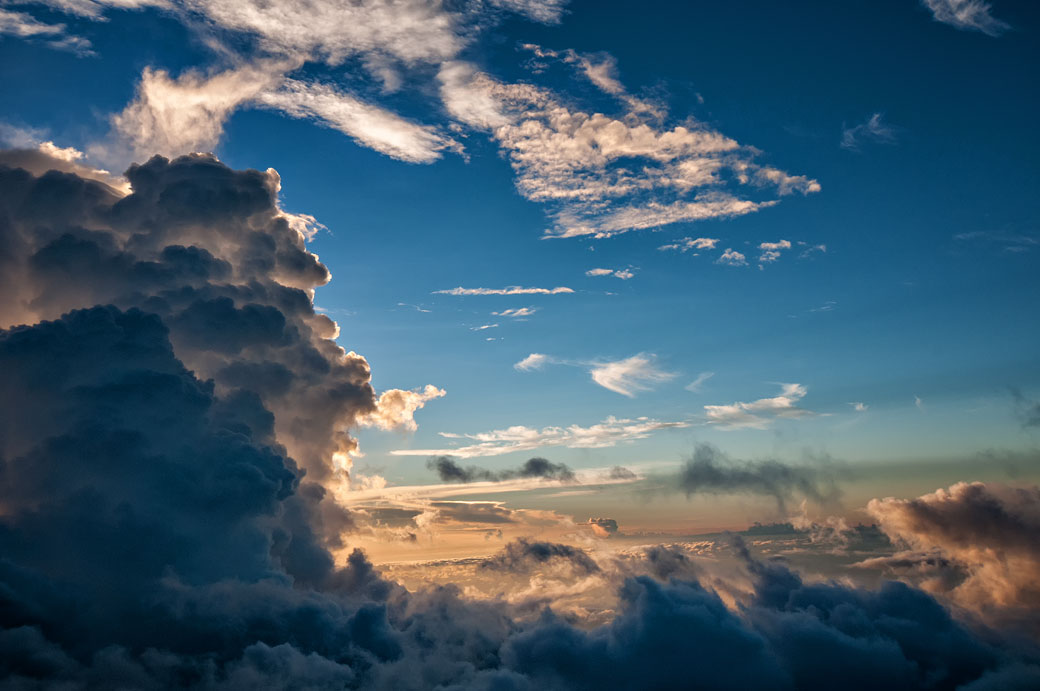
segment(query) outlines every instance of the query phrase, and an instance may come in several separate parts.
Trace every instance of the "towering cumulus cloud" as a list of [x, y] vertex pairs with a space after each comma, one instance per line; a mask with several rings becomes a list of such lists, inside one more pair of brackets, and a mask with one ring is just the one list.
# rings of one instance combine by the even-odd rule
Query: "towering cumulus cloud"
[[[621, 579], [618, 615], [608, 624], [580, 626], [547, 610], [531, 615], [501, 599], [469, 600], [454, 585], [410, 592], [380, 576], [359, 550], [337, 566], [329, 549], [348, 539], [354, 517], [331, 500], [355, 443], [347, 433], [352, 426], [404, 421], [439, 389], [389, 396], [382, 411], [364, 359], [333, 344], [334, 324], [314, 311], [310, 297], [329, 274], [304, 245], [299, 221], [278, 210], [275, 172], [232, 171], [210, 156], [156, 159], [130, 169], [131, 195], [74, 174], [0, 167], [0, 267], [4, 291], [0, 359], [0, 687], [20, 689], [528, 689], [671, 688], [739, 689], [890, 688], [1033, 688], [1040, 672], [1034, 652], [1005, 652], [958, 623], [931, 595], [902, 583], [867, 592], [841, 583], [806, 584], [785, 566], [744, 556], [744, 569], [753, 587], [740, 607], [729, 607], [715, 591], [677, 570]], [[496, 573], [549, 563], [597, 576], [602, 568], [582, 551], [531, 540], [506, 549], [489, 568]]]

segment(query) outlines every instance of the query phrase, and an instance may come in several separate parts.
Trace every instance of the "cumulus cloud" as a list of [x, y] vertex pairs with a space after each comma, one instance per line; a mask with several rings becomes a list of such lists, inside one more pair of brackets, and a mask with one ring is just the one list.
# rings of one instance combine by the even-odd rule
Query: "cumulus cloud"
[[747, 266], [746, 256], [742, 253], [736, 251], [731, 248], [727, 248], [714, 263], [718, 264], [732, 266]]
[[999, 619], [1031, 621], [1040, 602], [1040, 546], [1036, 539], [1040, 524], [1040, 487], [1017, 488], [977, 482], [957, 484], [914, 499], [873, 499], [866, 508], [890, 537], [912, 550], [898, 556], [906, 562], [884, 564], [900, 573], [913, 575], [911, 569], [927, 565], [923, 585], [932, 591], [945, 593], [957, 602]]
[[935, 20], [953, 26], [958, 29], [979, 31], [995, 38], [1011, 28], [1008, 24], [992, 16], [990, 3], [980, 0], [922, 0], [922, 4], [931, 11]]
[[786, 250], [791, 248], [791, 242], [787, 240], [780, 240], [776, 242], [764, 242], [759, 244], [757, 249], [762, 250], [758, 260], [760, 264], [775, 262], [780, 256], [782, 250]]
[[492, 471], [474, 466], [462, 467], [453, 458], [446, 456], [437, 456], [427, 461], [427, 467], [436, 471], [441, 481], [452, 483], [467, 483], [483, 481], [492, 482], [499, 482], [516, 479], [535, 479], [556, 480], [562, 482], [576, 482], [576, 477], [569, 467], [561, 463], [555, 463], [539, 457], [529, 459], [519, 469]]
[[561, 287], [549, 288], [510, 286], [509, 287], [497, 289], [481, 288], [471, 288], [455, 287], [457, 288], [434, 291], [434, 294], [444, 294], [458, 296], [491, 295], [516, 295], [539, 294], [549, 295], [573, 293], [574, 291], [568, 287]]
[[833, 504], [841, 495], [836, 482], [839, 475], [838, 469], [830, 465], [804, 466], [794, 466], [774, 460], [758, 461], [734, 461], [713, 446], [706, 444], [698, 444], [692, 457], [684, 463], [678, 476], [678, 487], [689, 496], [697, 494], [752, 494], [773, 497], [781, 511], [786, 510], [786, 503], [797, 495], [824, 504]]
[[893, 128], [883, 121], [881, 113], [874, 113], [863, 123], [849, 127], [843, 127], [840, 146], [846, 150], [858, 151], [864, 142], [879, 143], [893, 143], [895, 139], [895, 132]]
[[645, 417], [630, 419], [611, 416], [601, 422], [587, 427], [574, 424], [566, 427], [550, 426], [539, 429], [519, 425], [477, 434], [440, 433], [445, 439], [470, 440], [477, 443], [453, 448], [433, 449], [401, 449], [392, 451], [392, 455], [411, 456], [452, 456], [463, 458], [494, 456], [517, 451], [527, 451], [550, 446], [561, 446], [569, 448], [608, 448], [623, 442], [646, 438], [656, 431], [688, 427], [690, 423], [682, 421], [661, 421]]
[[385, 430], [400, 429], [414, 432], [418, 427], [414, 419], [415, 412], [424, 407], [427, 402], [446, 395], [446, 391], [429, 384], [423, 390], [407, 390], [393, 389], [385, 391], [379, 395], [374, 411], [359, 417], [359, 424], [378, 427]]
[[781, 394], [775, 397], [758, 399], [750, 402], [736, 402], [725, 405], [706, 405], [704, 408], [708, 423], [718, 425], [723, 429], [753, 428], [764, 429], [776, 418], [796, 418], [814, 415], [812, 412], [798, 407], [797, 403], [807, 394], [807, 387], [794, 383], [781, 384]]
[[555, 362], [552, 358], [544, 354], [536, 353], [531, 353], [523, 359], [514, 364], [514, 368], [520, 371], [527, 371], [540, 369], [546, 365]]

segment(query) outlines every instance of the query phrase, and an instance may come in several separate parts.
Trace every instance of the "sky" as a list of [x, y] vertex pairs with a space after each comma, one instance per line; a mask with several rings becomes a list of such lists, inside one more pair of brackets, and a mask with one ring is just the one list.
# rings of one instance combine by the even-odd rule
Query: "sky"
[[[527, 0], [255, 2], [251, 0], [14, 0], [0, 3], [0, 352], [3, 364], [0, 508], [0, 566], [0, 671], [24, 688], [150, 686], [362, 688], [584, 688], [607, 657], [625, 670], [645, 645], [659, 648], [661, 676], [618, 677], [631, 688], [683, 686], [686, 651], [631, 638], [650, 622], [709, 651], [724, 629], [729, 672], [700, 673], [705, 688], [815, 688], [832, 677], [790, 639], [811, 604], [817, 636], [894, 688], [1030, 688], [1039, 678], [1036, 528], [1040, 527], [1040, 225], [1039, 7], [1010, 0], [922, 0], [640, 3]], [[883, 661], [850, 641], [862, 636], [818, 613], [840, 600], [861, 609]], [[893, 608], [949, 645], [927, 656], [881, 622]], [[166, 638], [111, 623], [160, 601]], [[231, 600], [199, 620], [182, 614], [221, 595]], [[303, 610], [323, 612], [311, 639], [298, 634]], [[546, 658], [543, 645], [567, 648], [573, 664]], [[696, 602], [712, 621], [676, 615]], [[449, 649], [463, 630], [482, 640]], [[450, 609], [459, 632], [436, 618]], [[217, 618], [244, 622], [229, 634]]]

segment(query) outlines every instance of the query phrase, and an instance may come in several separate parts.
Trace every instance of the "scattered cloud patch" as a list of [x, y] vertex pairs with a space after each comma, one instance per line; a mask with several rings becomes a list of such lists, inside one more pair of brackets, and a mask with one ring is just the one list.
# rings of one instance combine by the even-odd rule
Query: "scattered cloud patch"
[[991, 7], [990, 3], [983, 0], [922, 0], [922, 4], [932, 12], [935, 20], [962, 30], [969, 30], [978, 31], [993, 37], [999, 36], [1011, 28], [1009, 24], [990, 15]]
[[893, 128], [883, 121], [882, 113], [874, 113], [863, 123], [850, 127], [843, 127], [840, 146], [845, 149], [858, 152], [862, 143], [877, 143], [890, 144], [895, 142], [895, 132]]
[[51, 48], [71, 52], [81, 56], [93, 55], [91, 44], [87, 39], [67, 33], [65, 24], [51, 24], [38, 20], [28, 13], [8, 10], [0, 6], [0, 36], [5, 35], [26, 39], [42, 41]]
[[849, 402], [848, 405], [852, 407], [855, 412], [865, 412], [869, 409], [868, 405], [862, 402]]
[[736, 251], [731, 248], [727, 248], [719, 258], [714, 263], [718, 264], [737, 267], [738, 266], [747, 266], [746, 256], [742, 253]]
[[493, 471], [473, 466], [462, 467], [450, 456], [436, 456], [427, 461], [427, 468], [435, 471], [442, 482], [450, 483], [497, 482], [519, 479], [533, 479], [552, 480], [569, 483], [577, 482], [574, 472], [566, 464], [552, 462], [540, 457], [530, 459], [517, 469]]
[[780, 257], [781, 251], [790, 249], [792, 245], [790, 241], [783, 239], [776, 242], [763, 242], [758, 245], [758, 249], [762, 251], [758, 260], [760, 264], [774, 262]]
[[547, 364], [553, 364], [557, 361], [544, 354], [536, 353], [532, 353], [520, 361], [514, 364], [514, 368], [520, 371], [528, 371], [541, 369]]
[[592, 366], [590, 373], [594, 382], [607, 389], [629, 397], [634, 397], [637, 392], [649, 390], [654, 384], [672, 380], [677, 375], [661, 370], [656, 364], [654, 355], [641, 353], [621, 360], [598, 363]]
[[488, 324], [472, 327], [470, 327], [470, 330], [477, 331], [481, 331], [494, 328], [498, 328], [500, 324], [494, 323], [496, 324]]
[[634, 272], [630, 269], [623, 269], [617, 270], [601, 268], [596, 268], [585, 271], [585, 275], [591, 277], [597, 277], [612, 276], [623, 280], [627, 280], [635, 276]]
[[455, 287], [457, 288], [434, 291], [434, 294], [443, 294], [457, 296], [514, 295], [522, 295], [539, 294], [550, 295], [574, 293], [573, 289], [566, 287], [545, 288], [531, 287], [510, 286], [505, 288], [496, 289], [482, 288], [471, 288]]
[[703, 386], [709, 379], [713, 377], [715, 373], [710, 371], [706, 371], [699, 373], [695, 379], [684, 387], [687, 390], [696, 393], [701, 392]]
[[685, 237], [676, 242], [657, 247], [659, 251], [677, 251], [683, 253], [694, 251], [714, 249], [719, 241], [717, 238], [705, 238], [703, 237], [693, 238]]
[[736, 402], [726, 405], [706, 405], [704, 408], [708, 423], [727, 430], [744, 428], [765, 429], [775, 418], [799, 418], [813, 415], [813, 412], [797, 407], [798, 402], [807, 394], [807, 388], [801, 384], [787, 383], [781, 385], [781, 394], [775, 397], [759, 399], [749, 402]]
[[516, 308], [508, 309], [498, 312], [492, 312], [492, 316], [500, 316], [515, 319], [522, 319], [533, 315], [537, 310], [537, 308], [531, 307], [523, 307], [521, 308]]
[[560, 446], [571, 448], [606, 448], [622, 443], [646, 438], [657, 431], [689, 427], [689, 423], [681, 421], [661, 421], [645, 417], [628, 419], [611, 416], [599, 423], [585, 427], [576, 424], [565, 427], [551, 426], [539, 429], [522, 426], [516, 426], [475, 434], [440, 433], [444, 437], [450, 439], [469, 440], [477, 443], [453, 448], [437, 449], [405, 449], [392, 451], [392, 455], [407, 456], [452, 456], [460, 458], [495, 456], [518, 451], [528, 451], [543, 447]]

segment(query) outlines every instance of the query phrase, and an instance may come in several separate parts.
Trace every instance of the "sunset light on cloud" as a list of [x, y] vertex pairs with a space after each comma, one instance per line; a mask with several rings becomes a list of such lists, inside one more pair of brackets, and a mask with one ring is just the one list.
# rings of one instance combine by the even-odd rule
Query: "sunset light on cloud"
[[830, 689], [1031, 690], [1040, 688], [1040, 231], [1038, 221], [1040, 92], [1040, 5], [1009, 0], [886, 0], [879, 2], [624, 3], [577, 0], [16, 0], [0, 8], [0, 689], [347, 689], [370, 690]]

